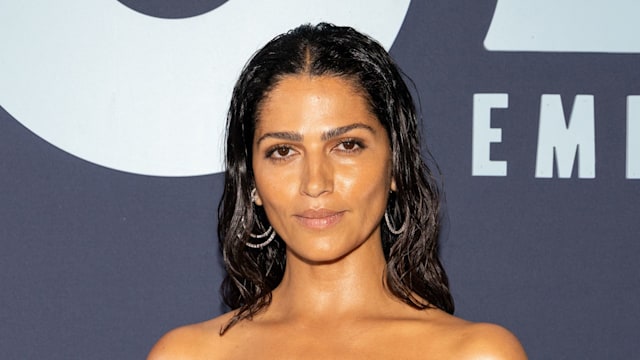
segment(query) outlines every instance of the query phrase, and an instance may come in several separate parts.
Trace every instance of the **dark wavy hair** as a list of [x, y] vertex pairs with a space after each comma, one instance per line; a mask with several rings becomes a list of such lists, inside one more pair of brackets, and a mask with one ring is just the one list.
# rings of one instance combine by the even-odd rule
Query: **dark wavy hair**
[[262, 249], [247, 248], [246, 243], [251, 242], [250, 233], [262, 233], [268, 222], [263, 209], [252, 204], [251, 191], [254, 186], [254, 176], [252, 168], [252, 147], [256, 122], [262, 101], [283, 77], [290, 75], [335, 76], [348, 80], [366, 97], [372, 112], [386, 129], [391, 144], [392, 160], [392, 173], [398, 189], [390, 196], [387, 210], [394, 224], [406, 224], [406, 230], [399, 235], [392, 234], [386, 226], [381, 226], [382, 244], [386, 260], [385, 284], [394, 295], [412, 307], [420, 309], [436, 307], [453, 314], [454, 307], [446, 275], [438, 257], [438, 244], [440, 201], [439, 191], [431, 171], [421, 155], [418, 121], [413, 100], [400, 71], [389, 55], [379, 43], [349, 27], [342, 27], [323, 23], [316, 25], [303, 25], [273, 39], [257, 52], [244, 67], [233, 91], [227, 122], [225, 187], [218, 213], [218, 233], [227, 273], [222, 285], [223, 301], [238, 312], [221, 330], [221, 334], [240, 320], [248, 319], [270, 304], [272, 291], [281, 281], [286, 263], [285, 244], [279, 237]]

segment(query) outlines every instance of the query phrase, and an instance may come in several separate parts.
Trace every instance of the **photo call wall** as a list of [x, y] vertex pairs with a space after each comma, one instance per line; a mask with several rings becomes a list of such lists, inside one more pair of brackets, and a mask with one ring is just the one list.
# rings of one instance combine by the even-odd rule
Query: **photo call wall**
[[469, 320], [498, 323], [517, 335], [531, 359], [640, 359], [640, 240], [640, 1], [518, 0], [462, 1], [396, 0], [214, 0], [99, 0], [21, 1], [0, 0], [0, 359], [142, 359], [161, 335], [176, 326], [202, 321], [225, 312], [218, 290], [223, 276], [216, 232], [218, 203], [222, 193], [224, 125], [233, 82], [252, 53], [272, 37], [302, 23], [324, 21], [351, 26], [381, 41], [415, 85], [414, 94], [422, 112], [422, 138], [440, 166], [446, 199], [441, 253], [456, 305], [456, 315]]

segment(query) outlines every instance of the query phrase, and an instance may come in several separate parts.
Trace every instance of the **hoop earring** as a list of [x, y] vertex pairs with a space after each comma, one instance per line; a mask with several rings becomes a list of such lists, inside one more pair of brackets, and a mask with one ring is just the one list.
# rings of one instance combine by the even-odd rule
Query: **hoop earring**
[[268, 226], [270, 227], [264, 233], [256, 235], [257, 234], [249, 233], [250, 237], [258, 239], [261, 239], [268, 236], [267, 240], [261, 243], [253, 244], [255, 243], [246, 242], [245, 245], [252, 248], [259, 249], [260, 249], [266, 246], [270, 243], [275, 239], [276, 232], [273, 230], [272, 226]]
[[402, 225], [399, 229], [394, 228], [387, 210], [385, 210], [384, 216], [387, 227], [391, 233], [395, 235], [399, 235], [403, 233], [407, 229], [409, 222], [409, 214], [408, 210], [406, 216]]
[[[266, 246], [274, 240], [276, 233], [271, 224], [264, 233], [255, 235], [251, 231], [249, 234], [251, 238], [258, 239], [262, 239], [268, 236], [268, 238], [264, 242], [255, 244], [250, 242], [245, 242], [245, 246], [256, 249], [260, 249]], [[256, 193], [256, 188], [251, 189], [251, 199], [252, 203], [255, 203]]]

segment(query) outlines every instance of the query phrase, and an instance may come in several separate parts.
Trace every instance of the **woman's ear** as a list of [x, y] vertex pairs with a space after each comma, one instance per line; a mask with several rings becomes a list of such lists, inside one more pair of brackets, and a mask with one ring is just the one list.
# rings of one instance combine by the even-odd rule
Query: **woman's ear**
[[392, 177], [390, 187], [391, 191], [395, 192], [396, 190], [397, 192], [397, 184], [396, 186], [395, 178]]
[[251, 192], [251, 201], [257, 205], [258, 206], [262, 206], [263, 204], [263, 203], [260, 197], [256, 188], [253, 188]]

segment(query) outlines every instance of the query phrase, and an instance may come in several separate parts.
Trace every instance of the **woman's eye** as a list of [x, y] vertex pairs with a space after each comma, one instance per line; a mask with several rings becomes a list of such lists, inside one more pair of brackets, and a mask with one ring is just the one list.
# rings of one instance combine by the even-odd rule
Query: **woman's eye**
[[286, 156], [290, 153], [290, 149], [286, 148], [278, 148], [276, 151], [277, 155], [282, 157]]
[[289, 147], [285, 146], [276, 146], [276, 147], [269, 149], [266, 155], [269, 158], [280, 160], [290, 156], [293, 154], [293, 150]]
[[356, 145], [356, 143], [352, 141], [346, 141], [342, 143], [342, 145], [343, 147], [348, 150], [352, 150]]
[[356, 140], [344, 140], [339, 143], [337, 147], [339, 151], [340, 150], [344, 152], [350, 153], [362, 150], [364, 147], [362, 143]]

